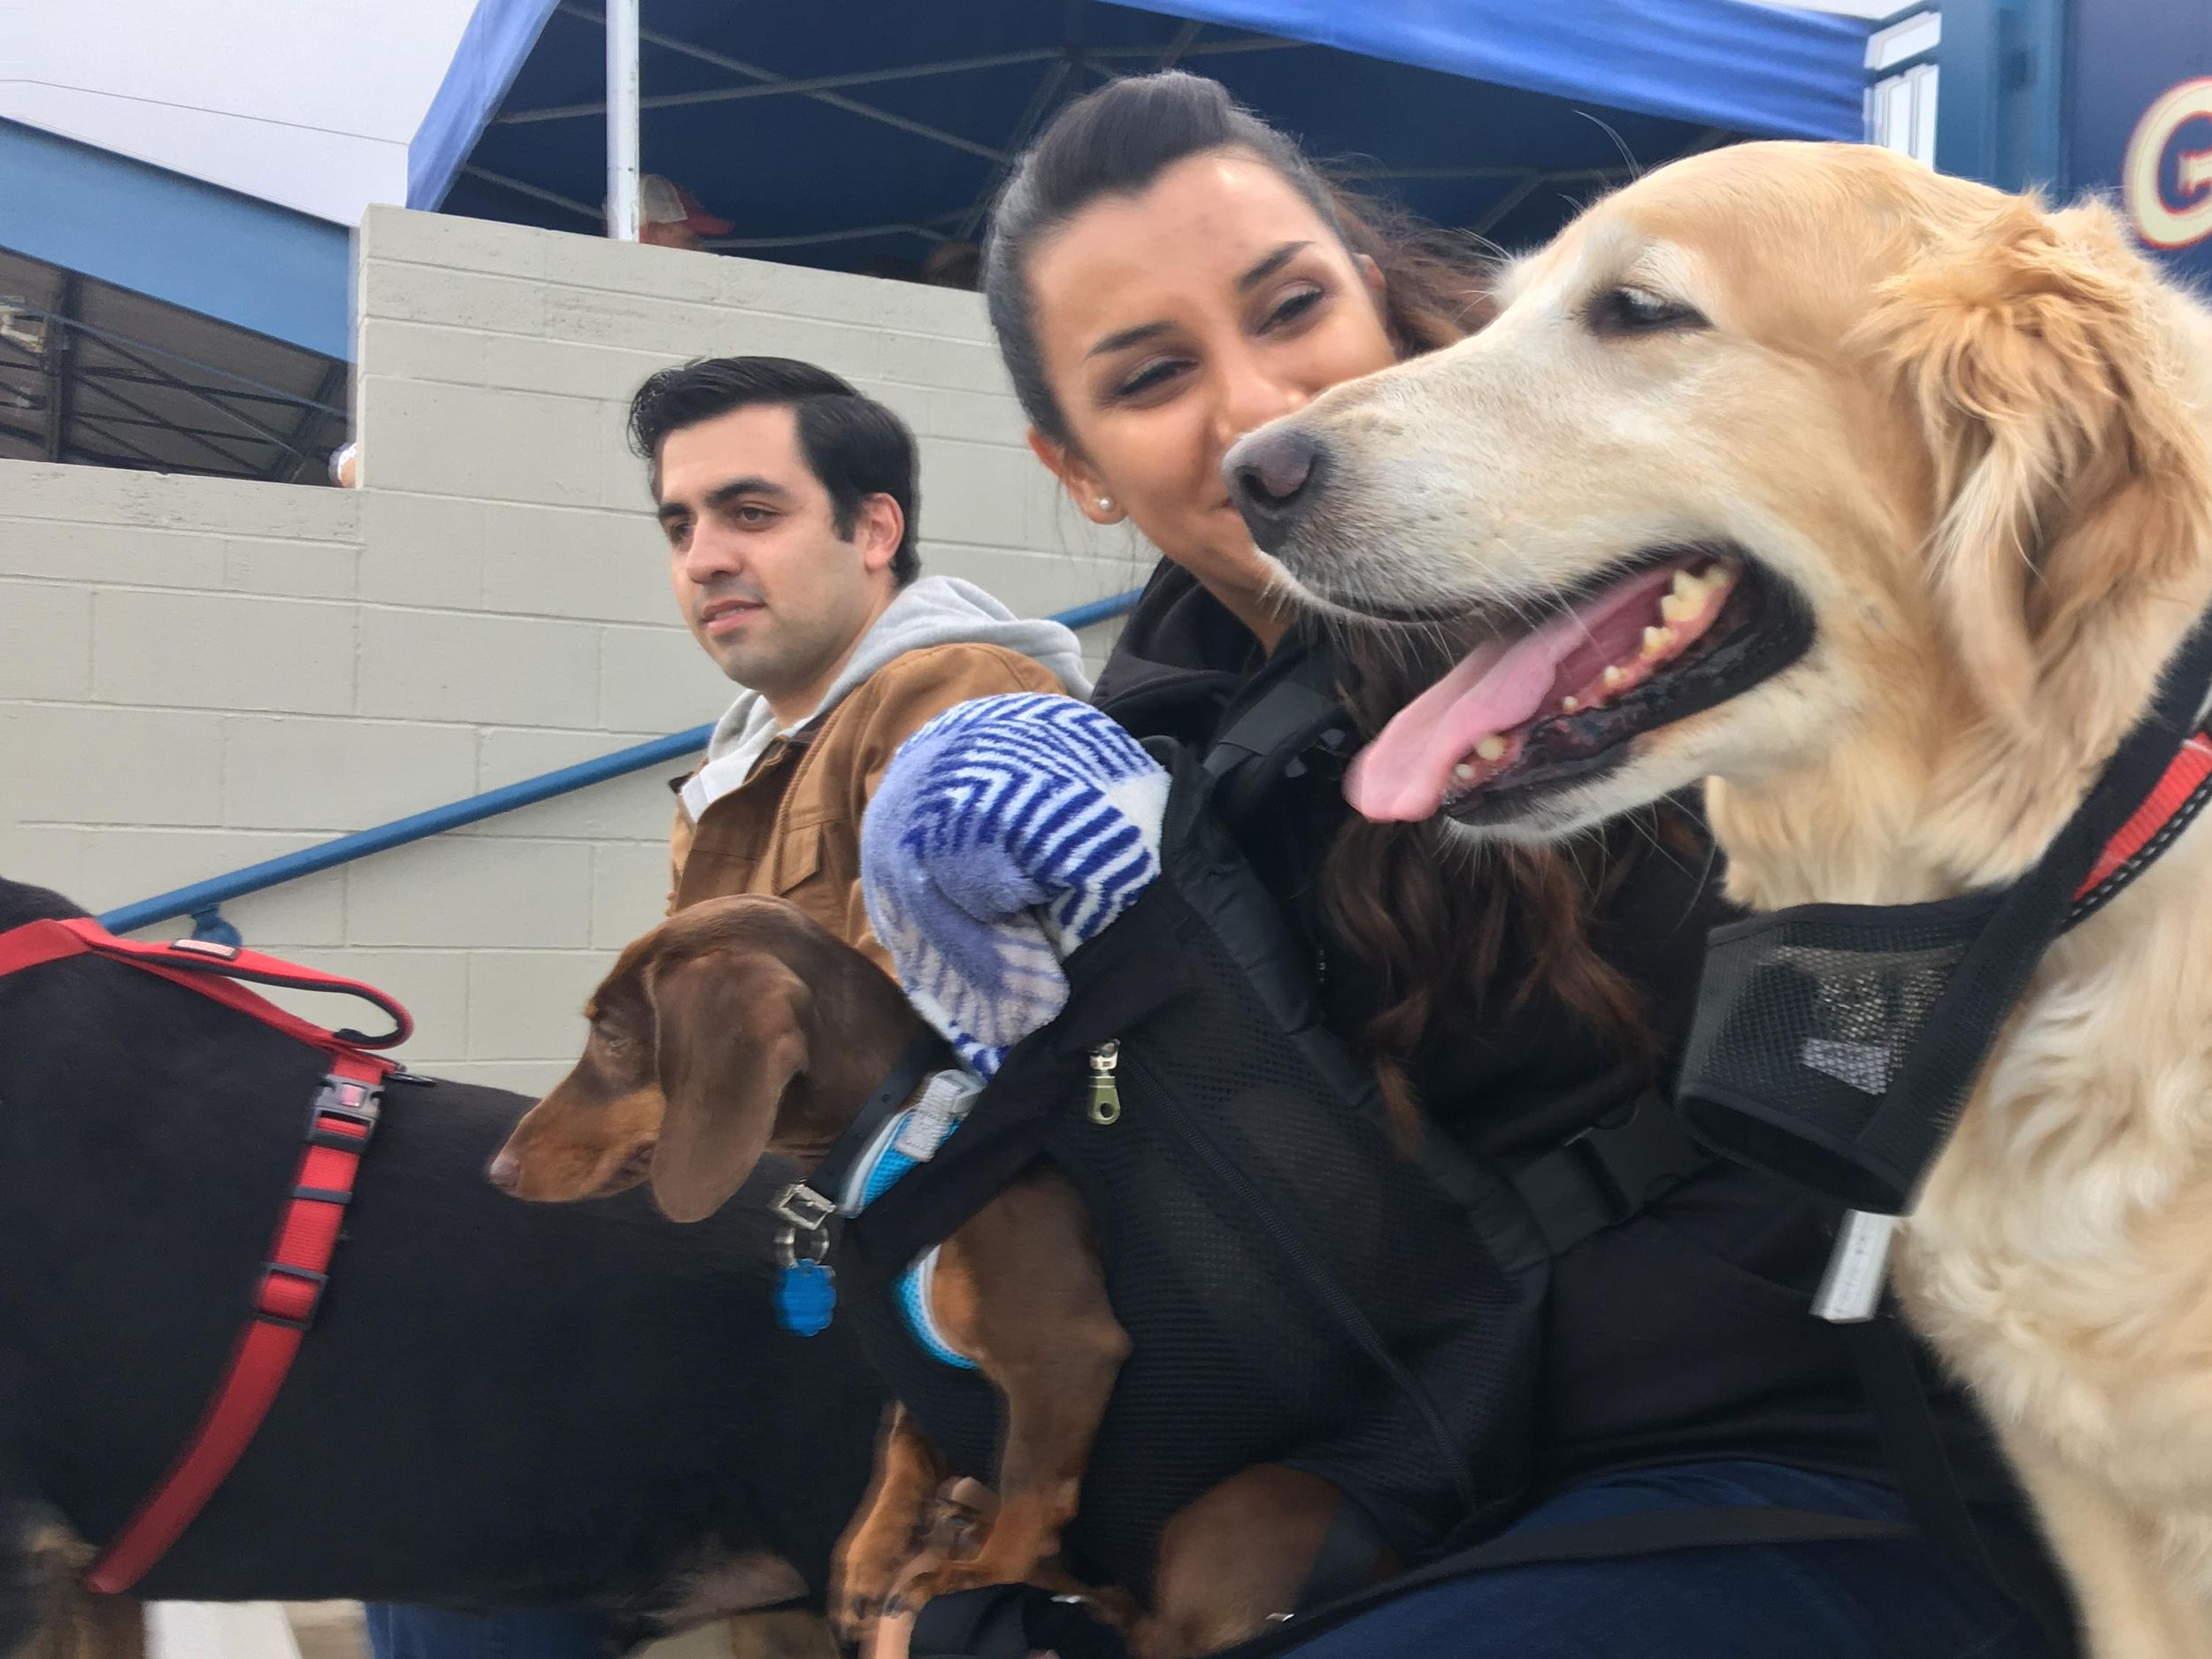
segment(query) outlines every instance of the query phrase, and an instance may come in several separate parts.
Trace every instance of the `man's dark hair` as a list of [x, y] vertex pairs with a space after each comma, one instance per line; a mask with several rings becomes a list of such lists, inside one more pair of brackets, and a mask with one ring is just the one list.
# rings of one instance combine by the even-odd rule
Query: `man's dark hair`
[[901, 509], [904, 531], [889, 568], [895, 585], [903, 587], [919, 574], [920, 562], [917, 548], [918, 492], [916, 446], [910, 430], [896, 414], [827, 370], [795, 359], [759, 356], [697, 359], [655, 373], [645, 380], [633, 398], [629, 419], [630, 444], [651, 466], [657, 494], [659, 445], [668, 434], [741, 408], [764, 405], [791, 408], [802, 454], [830, 498], [835, 534], [849, 540], [864, 498], [878, 494], [889, 495]]

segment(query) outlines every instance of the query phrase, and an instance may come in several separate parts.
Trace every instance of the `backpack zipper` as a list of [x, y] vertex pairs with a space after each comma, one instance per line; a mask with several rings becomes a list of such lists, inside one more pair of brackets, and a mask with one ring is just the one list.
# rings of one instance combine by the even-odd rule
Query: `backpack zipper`
[[1089, 1054], [1090, 1070], [1088, 1116], [1092, 1123], [1103, 1126], [1113, 1125], [1119, 1120], [1122, 1111], [1117, 1073], [1120, 1045], [1118, 1040], [1110, 1040], [1092, 1048]]

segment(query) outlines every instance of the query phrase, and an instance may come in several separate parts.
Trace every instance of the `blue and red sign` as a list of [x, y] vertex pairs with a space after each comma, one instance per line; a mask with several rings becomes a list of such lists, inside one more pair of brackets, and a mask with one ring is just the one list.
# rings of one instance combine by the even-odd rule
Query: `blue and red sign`
[[2212, 283], [2212, 4], [2205, 0], [2077, 0], [2068, 89], [2067, 167], [2073, 187], [2110, 188], [2136, 235], [2180, 272]]

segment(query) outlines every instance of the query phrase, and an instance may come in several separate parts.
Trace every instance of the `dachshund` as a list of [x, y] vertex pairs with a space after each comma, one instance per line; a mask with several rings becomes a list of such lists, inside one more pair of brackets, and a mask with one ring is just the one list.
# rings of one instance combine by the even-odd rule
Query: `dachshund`
[[[1005, 1400], [996, 1505], [971, 1555], [922, 1547], [949, 1465], [901, 1408], [893, 1407], [867, 1501], [839, 1548], [831, 1612], [847, 1637], [864, 1642], [875, 1620], [956, 1590], [1021, 1581], [1085, 1597], [1148, 1659], [1179, 1659], [1240, 1640], [1294, 1605], [1342, 1496], [1333, 1485], [1268, 1466], [1232, 1478], [1193, 1502], [1164, 1528], [1153, 1609], [1145, 1617], [1125, 1594], [1078, 1583], [1058, 1563], [1061, 1534], [1077, 1511], [1080, 1477], [1129, 1342], [1110, 1304], [1086, 1207], [1067, 1179], [1041, 1164], [1024, 1171], [943, 1241], [930, 1284], [931, 1314], [945, 1342], [975, 1364]], [[872, 963], [780, 899], [739, 895], [689, 906], [627, 947], [585, 1008], [590, 1035], [577, 1065], [519, 1124], [490, 1170], [493, 1182], [523, 1199], [561, 1200], [602, 1195], [648, 1180], [662, 1210], [680, 1221], [712, 1215], [772, 1153], [811, 1171], [925, 1027], [894, 982]]]

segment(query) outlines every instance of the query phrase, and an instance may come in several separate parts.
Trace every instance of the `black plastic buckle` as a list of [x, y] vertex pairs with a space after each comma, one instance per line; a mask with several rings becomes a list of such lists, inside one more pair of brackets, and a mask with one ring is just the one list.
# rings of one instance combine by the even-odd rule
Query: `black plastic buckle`
[[[375, 1131], [380, 1114], [380, 1087], [361, 1080], [326, 1074], [308, 1110], [304, 1139], [311, 1145], [357, 1152], [365, 1148]], [[322, 1118], [332, 1118], [360, 1125], [359, 1134], [323, 1127]]]
[[353, 1196], [352, 1192], [338, 1189], [302, 1185], [295, 1185], [291, 1196], [296, 1200], [328, 1203], [342, 1207], [350, 1205]]
[[1637, 1096], [1627, 1114], [1614, 1121], [1595, 1123], [1569, 1141], [1563, 1149], [1572, 1154], [1609, 1210], [1611, 1225], [1628, 1218], [1710, 1161], [1671, 1118], [1667, 1102], [1654, 1091]]
[[1629, 1195], [1607, 1157], [1596, 1126], [1580, 1132], [1560, 1149], [1571, 1156], [1602, 1206], [1607, 1227], [1626, 1219], [1634, 1209]]
[[[255, 1317], [259, 1321], [303, 1332], [310, 1329], [318, 1313], [327, 1282], [327, 1274], [280, 1263], [265, 1263], [262, 1279], [257, 1294]], [[296, 1317], [272, 1310], [266, 1304], [266, 1297], [271, 1280], [280, 1277], [305, 1282], [313, 1286], [314, 1293], [304, 1317]]]

